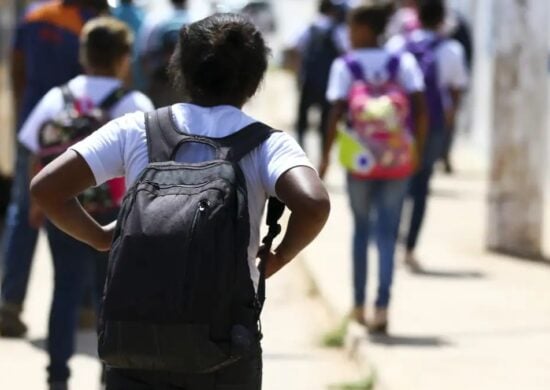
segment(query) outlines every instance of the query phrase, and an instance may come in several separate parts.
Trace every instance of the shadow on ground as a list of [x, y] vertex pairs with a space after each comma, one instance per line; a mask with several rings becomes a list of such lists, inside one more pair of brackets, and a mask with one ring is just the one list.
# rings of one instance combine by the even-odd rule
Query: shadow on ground
[[472, 270], [455, 270], [433, 269], [424, 268], [414, 272], [414, 275], [422, 277], [444, 278], [451, 279], [481, 279], [487, 276], [483, 273], [478, 271]]
[[435, 348], [448, 346], [452, 344], [437, 336], [413, 336], [393, 334], [389, 334], [387, 335], [370, 335], [368, 340], [372, 343], [387, 346], [395, 346], [416, 347]]

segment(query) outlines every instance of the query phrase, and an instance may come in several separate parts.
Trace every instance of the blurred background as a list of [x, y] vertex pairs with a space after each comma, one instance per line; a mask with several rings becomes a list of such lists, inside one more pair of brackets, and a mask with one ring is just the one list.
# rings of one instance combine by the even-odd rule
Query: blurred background
[[[419, 254], [424, 268], [421, 273], [409, 273], [402, 264], [403, 250], [398, 248], [390, 333], [381, 337], [367, 336], [363, 328], [346, 320], [351, 307], [351, 250], [352, 224], [345, 187], [345, 175], [335, 162], [325, 179], [333, 202], [332, 216], [321, 237], [282, 275], [270, 283], [265, 319], [265, 389], [485, 389], [550, 390], [550, 211], [549, 136], [548, 109], [550, 30], [550, 3], [545, 0], [447, 0], [447, 7], [468, 26], [472, 40], [471, 78], [457, 119], [452, 174], [437, 166]], [[214, 12], [243, 12], [249, 14], [264, 33], [273, 49], [271, 67], [259, 93], [244, 110], [284, 131], [294, 132], [298, 97], [296, 76], [288, 64], [288, 53], [302, 33], [316, 19], [318, 0], [225, 1], [189, 0], [188, 7], [191, 20], [198, 20]], [[25, 341], [0, 338], [0, 388], [37, 389], [45, 383], [46, 354], [43, 350], [51, 291], [52, 272], [47, 244], [42, 236], [38, 247], [23, 318], [30, 330]], [[5, 177], [12, 176], [16, 149], [9, 65], [14, 30], [29, 2], [18, 0], [0, 0], [0, 173]], [[72, 364], [74, 389], [95, 389], [100, 367], [95, 359], [95, 339], [93, 331], [79, 335], [79, 348]], [[314, 164], [319, 163], [318, 136], [309, 130], [303, 143]], [[168, 0], [133, 1], [149, 15], [169, 7]], [[371, 273], [368, 290], [376, 292], [376, 272]], [[116, 0], [108, 0], [111, 7], [119, 5]], [[314, 116], [311, 128], [320, 120]]]

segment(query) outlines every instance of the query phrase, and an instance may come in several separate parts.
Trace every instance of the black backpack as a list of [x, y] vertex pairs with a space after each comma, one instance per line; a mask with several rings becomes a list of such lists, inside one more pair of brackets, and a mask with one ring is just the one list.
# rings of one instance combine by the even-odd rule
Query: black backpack
[[[147, 141], [150, 163], [126, 195], [118, 220], [111, 251], [99, 327], [99, 356], [109, 367], [187, 373], [207, 373], [215, 371], [258, 351], [260, 337], [259, 318], [265, 296], [265, 274], [261, 266], [259, 290], [256, 294], [250, 275], [247, 253], [250, 239], [250, 226], [245, 178], [238, 164], [243, 157], [267, 140], [274, 130], [261, 123], [253, 123], [233, 135], [218, 139], [182, 134], [173, 123], [171, 109], [168, 107], [146, 114]], [[179, 163], [173, 161], [179, 148], [186, 143], [207, 144], [217, 152], [215, 160], [199, 163]], [[278, 222], [285, 205], [270, 198], [268, 209], [269, 233], [263, 244], [270, 248], [274, 237], [280, 233]]]
[[313, 25], [309, 31], [309, 39], [303, 56], [300, 79], [303, 88], [308, 90], [308, 94], [312, 97], [315, 102], [322, 103], [326, 101], [326, 92], [332, 64], [341, 54], [334, 40], [334, 35], [337, 25], [327, 29], [323, 29]]
[[[41, 127], [38, 133], [39, 150], [38, 155], [41, 167], [47, 165], [73, 145], [89, 136], [112, 119], [109, 112], [130, 92], [122, 87], [116, 87], [95, 107], [90, 110], [81, 110], [77, 105], [77, 101], [67, 85], [60, 86], [65, 106], [62, 111], [52, 119], [45, 122]], [[88, 212], [97, 217], [117, 210], [124, 191], [124, 179], [115, 179], [96, 187], [90, 188], [83, 192], [79, 197], [81, 203]]]

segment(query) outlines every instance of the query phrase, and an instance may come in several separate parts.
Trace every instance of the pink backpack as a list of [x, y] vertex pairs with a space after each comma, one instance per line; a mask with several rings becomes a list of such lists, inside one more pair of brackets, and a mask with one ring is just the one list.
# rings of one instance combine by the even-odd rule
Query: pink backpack
[[[397, 55], [390, 58], [387, 65], [388, 78], [381, 82], [372, 82], [366, 79], [361, 65], [350, 56], [346, 56], [344, 60], [354, 78], [354, 82], [348, 97], [349, 123], [348, 133], [343, 138], [347, 139], [349, 154], [340, 160], [349, 162], [344, 164], [355, 177], [370, 179], [393, 179], [406, 178], [414, 172], [416, 164], [416, 158], [414, 150], [414, 139], [409, 129], [410, 107], [408, 94], [397, 81], [400, 59]], [[346, 151], [341, 151], [342, 156]]]

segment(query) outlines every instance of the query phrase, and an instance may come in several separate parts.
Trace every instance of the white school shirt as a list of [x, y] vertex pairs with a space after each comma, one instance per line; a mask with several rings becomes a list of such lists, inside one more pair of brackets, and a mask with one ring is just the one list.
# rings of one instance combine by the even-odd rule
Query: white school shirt
[[[65, 105], [62, 92], [59, 87], [55, 87], [44, 96], [33, 110], [23, 125], [18, 137], [20, 143], [32, 152], [36, 154], [39, 150], [38, 136], [41, 128], [45, 122], [54, 118], [64, 109]], [[79, 106], [85, 109], [95, 107], [113, 92], [115, 88], [119, 88], [122, 84], [120, 80], [109, 77], [103, 77], [80, 75], [69, 81], [68, 86]], [[119, 102], [115, 104], [110, 113], [111, 118], [116, 118], [128, 113], [139, 111], [150, 111], [154, 108], [152, 103], [147, 96], [139, 92], [133, 91], [125, 95]]]
[[[114, 177], [125, 175], [127, 187], [132, 186], [149, 163], [144, 113], [133, 113], [112, 121], [86, 139], [72, 147], [88, 164], [95, 177], [96, 183], [101, 184]], [[279, 178], [290, 169], [300, 166], [313, 167], [302, 149], [292, 137], [282, 131], [274, 134], [258, 148], [243, 158], [239, 164], [245, 176], [248, 194], [248, 204], [251, 230], [248, 254], [250, 273], [256, 289], [260, 280], [256, 262], [260, 239], [260, 229], [267, 196], [276, 196], [275, 186]], [[234, 107], [229, 106], [203, 107], [184, 103], [171, 106], [174, 122], [182, 133], [218, 138], [233, 134], [256, 120]], [[195, 162], [204, 160], [204, 148], [194, 145], [181, 151], [176, 156], [176, 161]]]
[[[464, 49], [458, 41], [450, 39], [445, 39], [436, 49], [436, 57], [438, 68], [438, 77], [441, 88], [446, 89], [453, 88], [451, 89], [463, 90], [467, 88], [469, 80]], [[427, 39], [435, 39], [436, 35], [434, 32], [420, 29], [411, 33], [406, 37], [399, 35], [392, 38], [387, 42], [386, 47], [389, 51], [396, 53], [406, 50], [407, 41], [421, 41]]]
[[[367, 80], [387, 80], [389, 76], [388, 71], [388, 65], [391, 55], [387, 50], [380, 48], [368, 48], [351, 51], [348, 55], [359, 63]], [[354, 80], [352, 73], [343, 58], [341, 57], [334, 61], [331, 69], [326, 96], [328, 101], [333, 102], [341, 100], [347, 100], [349, 92], [353, 84]], [[424, 78], [416, 60], [412, 54], [408, 53], [403, 53], [400, 57], [397, 80], [407, 93], [424, 92]]]

